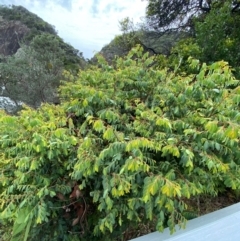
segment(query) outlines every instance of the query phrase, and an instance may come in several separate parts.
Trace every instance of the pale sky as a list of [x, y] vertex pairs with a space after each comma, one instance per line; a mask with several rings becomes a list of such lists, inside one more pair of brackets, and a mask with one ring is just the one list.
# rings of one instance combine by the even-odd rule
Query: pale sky
[[141, 17], [144, 17], [147, 1], [137, 0], [61, 0], [0, 0], [0, 4], [11, 5], [11, 4], [23, 6], [40, 17], [47, 22], [55, 26], [59, 36], [63, 38], [65, 42], [69, 43], [74, 47], [82, 52], [85, 58], [91, 58], [96, 51], [100, 51], [103, 46], [107, 44], [118, 34], [120, 34], [119, 25], [119, 21], [126, 17], [132, 19], [135, 24], [141, 21]]

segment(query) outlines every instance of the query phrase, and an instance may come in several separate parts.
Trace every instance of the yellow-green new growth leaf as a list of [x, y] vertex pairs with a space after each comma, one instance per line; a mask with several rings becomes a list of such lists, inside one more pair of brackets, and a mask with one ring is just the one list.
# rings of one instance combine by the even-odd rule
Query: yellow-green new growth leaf
[[105, 127], [103, 121], [102, 120], [98, 120], [96, 121], [95, 121], [93, 126], [94, 130], [98, 131], [96, 132], [101, 132], [105, 131]]
[[149, 193], [152, 195], [154, 195], [158, 192], [160, 187], [160, 183], [159, 178], [154, 178], [150, 184], [149, 182], [148, 190], [149, 188]]
[[141, 149], [139, 148], [148, 149], [146, 148], [154, 149], [156, 148], [155, 143], [150, 140], [146, 138], [142, 138], [144, 137], [140, 138], [137, 138], [139, 139], [132, 140], [128, 142], [126, 147], [126, 151], [131, 151], [135, 149]]
[[167, 130], [171, 131], [172, 127], [171, 122], [166, 118], [158, 118], [156, 121], [156, 125], [158, 126], [162, 126], [163, 127]]
[[36, 170], [40, 167], [38, 166], [41, 166], [41, 162], [38, 160], [33, 160], [31, 161], [30, 170]]
[[161, 189], [162, 193], [169, 197], [174, 197], [176, 196], [181, 197], [181, 189], [180, 185], [175, 182], [172, 182], [168, 180], [166, 180], [165, 184]]
[[187, 167], [189, 171], [192, 171], [194, 166], [193, 162], [194, 154], [193, 152], [187, 149], [186, 149], [182, 151], [181, 159], [181, 163], [182, 163], [184, 167]]
[[240, 131], [236, 128], [231, 126], [229, 126], [226, 131], [225, 133], [227, 137], [231, 139], [234, 139], [238, 138], [238, 131]]
[[143, 161], [140, 157], [135, 157], [134, 159], [131, 155], [127, 160], [124, 166], [121, 170], [122, 172], [126, 169], [125, 168], [129, 171], [136, 172], [134, 171], [139, 171], [148, 172], [150, 167], [149, 166], [148, 164]]
[[167, 145], [163, 147], [162, 150], [163, 156], [166, 156], [170, 154], [177, 157], [180, 157], [180, 153], [178, 147], [173, 145]]
[[103, 138], [109, 141], [114, 140], [116, 138], [113, 128], [110, 127], [109, 126], [105, 132], [104, 131]]
[[143, 198], [142, 198], [144, 202], [148, 202], [152, 196], [158, 193], [161, 189], [162, 183], [163, 185], [163, 180], [162, 176], [158, 175], [159, 176], [151, 177], [146, 177], [144, 180], [143, 194]]
[[205, 129], [209, 131], [209, 133], [211, 133], [212, 134], [217, 132], [218, 128], [218, 122], [216, 121], [211, 121], [207, 122], [207, 124], [205, 125]]

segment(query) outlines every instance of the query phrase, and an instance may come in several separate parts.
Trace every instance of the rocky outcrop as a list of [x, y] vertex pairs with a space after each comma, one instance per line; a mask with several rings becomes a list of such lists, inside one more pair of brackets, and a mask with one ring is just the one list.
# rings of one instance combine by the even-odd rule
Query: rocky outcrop
[[16, 53], [20, 46], [19, 43], [24, 36], [30, 31], [30, 29], [19, 21], [17, 21], [9, 20], [11, 21], [5, 20], [1, 17], [0, 18], [0, 55], [8, 56]]
[[[112, 63], [116, 56], [121, 57], [122, 57], [128, 54], [129, 50], [125, 48], [114, 43], [114, 40], [107, 45], [103, 47], [99, 53], [103, 55], [106, 60], [110, 63]], [[93, 57], [92, 61], [94, 62], [96, 61], [96, 57]]]
[[[136, 38], [135, 43], [141, 44], [145, 52], [147, 51], [151, 54], [158, 54], [169, 55], [173, 46], [181, 39], [187, 36], [187, 34], [186, 33], [176, 32], [162, 33], [152, 32], [144, 32], [139, 35], [139, 36], [141, 36]], [[112, 63], [112, 62], [116, 56], [121, 57], [126, 55], [130, 50], [129, 46], [125, 45], [124, 42], [115, 41], [117, 40], [115, 39], [120, 37], [118, 36], [117, 36], [108, 44], [101, 49], [99, 53], [103, 55], [106, 60], [110, 63]], [[97, 62], [95, 55], [91, 60], [92, 64]]]
[[17, 103], [15, 102], [8, 97], [0, 96], [0, 110], [2, 109], [10, 113], [16, 112], [20, 107], [21, 105], [20, 101], [19, 103]]

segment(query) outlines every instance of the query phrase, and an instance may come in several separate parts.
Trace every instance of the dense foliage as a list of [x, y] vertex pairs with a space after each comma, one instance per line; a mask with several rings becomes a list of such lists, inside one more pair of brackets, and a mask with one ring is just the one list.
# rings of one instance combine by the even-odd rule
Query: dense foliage
[[[117, 37], [111, 42], [126, 52], [137, 43], [143, 45], [132, 49], [126, 57], [112, 59], [112, 66], [99, 54], [97, 64], [79, 73], [78, 78], [65, 71], [65, 79], [72, 80], [62, 84], [59, 90], [61, 105], [42, 104], [36, 111], [26, 106], [17, 116], [11, 116], [2, 111], [0, 117], [0, 235], [3, 241], [34, 240], [48, 241], [53, 240], [128, 240], [134, 236], [134, 231], [142, 226], [161, 231], [168, 226], [173, 233], [177, 225], [185, 226], [189, 211], [189, 201], [206, 195], [213, 196], [229, 191], [233, 192], [240, 190], [239, 108], [240, 100], [239, 73], [239, 1], [148, 1], [147, 14], [148, 25], [143, 33], [135, 28], [129, 18], [124, 19], [121, 23], [123, 35]], [[0, 65], [0, 82], [15, 101], [21, 100], [34, 107], [39, 106], [43, 102], [54, 102], [62, 71], [68, 69], [75, 73], [79, 65], [75, 57], [80, 55], [73, 48], [68, 46], [54, 33], [42, 33], [42, 28], [36, 27], [41, 34], [33, 37], [29, 35], [31, 41], [14, 56], [6, 58]], [[167, 57], [163, 55], [150, 56], [148, 52], [156, 54], [150, 35], [159, 34], [168, 31], [163, 40], [171, 39], [171, 54]], [[0, 8], [5, 19], [20, 20], [25, 16], [24, 23], [28, 26], [29, 19], [39, 22], [23, 8], [12, 6], [13, 13], [6, 7]], [[174, 36], [185, 37], [175, 45]], [[190, 8], [191, 12], [186, 19], [186, 14]], [[175, 33], [170, 29], [177, 27]], [[146, 44], [147, 37], [151, 44]]]
[[142, 48], [136, 47], [126, 57], [117, 59], [114, 67], [107, 64], [103, 58], [99, 56], [99, 67], [95, 66], [79, 74], [78, 80], [63, 85], [60, 90], [62, 102], [60, 106], [44, 105], [37, 110], [27, 108], [16, 116], [10, 116], [2, 111], [0, 115], [0, 204], [0, 222], [3, 240], [80, 240], [114, 240], [123, 240], [129, 238], [128, 231], [136, 225], [153, 221], [156, 225], [156, 230], [161, 230], [168, 225], [173, 232], [176, 223], [183, 227], [186, 221], [185, 214], [188, 209], [186, 199], [207, 194], [213, 196], [228, 189], [240, 190], [239, 108], [240, 100], [239, 81], [234, 78], [227, 63], [222, 61], [207, 65], [190, 58], [188, 64], [193, 73], [183, 77], [175, 71], [154, 67], [154, 58], [142, 53]]
[[202, 20], [196, 22], [195, 26], [196, 38], [196, 42], [201, 49], [201, 53], [198, 58], [203, 61], [209, 63], [220, 60], [224, 60], [234, 67], [237, 75], [239, 76], [240, 56], [239, 52], [240, 50], [240, 38], [239, 40], [240, 32], [240, 13], [232, 13], [232, 7], [230, 3], [226, 2], [222, 7], [216, 7], [212, 8], [211, 12]]
[[232, 13], [240, 13], [240, 2], [237, 0], [228, 0], [224, 1], [220, 0], [206, 0], [208, 1], [200, 0], [191, 0], [187, 1], [183, 0], [145, 0], [148, 2], [146, 15], [149, 28], [158, 31], [164, 31], [175, 30], [179, 31], [180, 29], [184, 29], [189, 31], [189, 29], [194, 28], [193, 19], [200, 16], [204, 16], [209, 13], [215, 8], [221, 8], [226, 2], [230, 4]]

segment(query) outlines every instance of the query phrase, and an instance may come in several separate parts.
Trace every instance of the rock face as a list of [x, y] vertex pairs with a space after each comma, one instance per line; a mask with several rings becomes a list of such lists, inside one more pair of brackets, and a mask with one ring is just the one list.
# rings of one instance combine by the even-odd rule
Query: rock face
[[[118, 57], [122, 57], [128, 54], [129, 50], [121, 46], [115, 44], [113, 40], [112, 42], [111, 42], [107, 45], [103, 47], [99, 53], [103, 55], [106, 60], [110, 63], [112, 63], [114, 59], [118, 56]], [[92, 59], [94, 63], [95, 61], [96, 63], [96, 59], [95, 57]]]
[[21, 103], [15, 103], [14, 101], [7, 97], [0, 96], [0, 110], [2, 109], [10, 113], [15, 112], [21, 105]]
[[[187, 34], [179, 32], [175, 32], [163, 33], [163, 34], [155, 32], [142, 32], [139, 38], [139, 43], [143, 48], [145, 52], [149, 52], [151, 54], [158, 54], [169, 55], [171, 51], [171, 48], [181, 39], [188, 35]], [[101, 49], [99, 53], [104, 56], [106, 60], [110, 63], [112, 63], [112, 62], [116, 56], [121, 57], [125, 56], [130, 50], [132, 48], [130, 48], [122, 43], [120, 43], [120, 44], [115, 41], [116, 37], [110, 43], [106, 45]], [[95, 55], [91, 60], [94, 63], [98, 62], [97, 61]]]
[[12, 21], [14, 20], [9, 21], [5, 20], [0, 16], [0, 55], [2, 55], [6, 56], [15, 54], [19, 48], [19, 43], [24, 36], [30, 31], [30, 29], [19, 21]]

